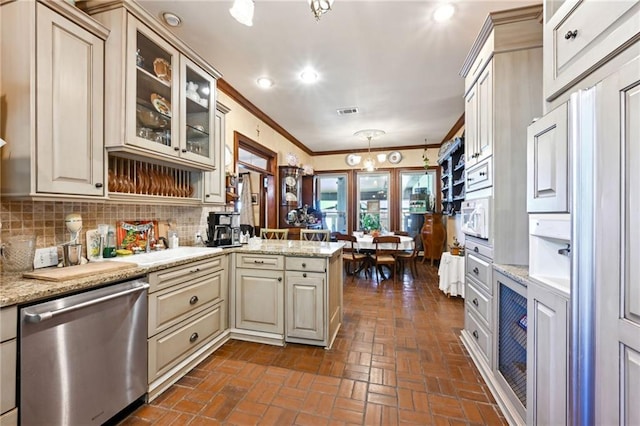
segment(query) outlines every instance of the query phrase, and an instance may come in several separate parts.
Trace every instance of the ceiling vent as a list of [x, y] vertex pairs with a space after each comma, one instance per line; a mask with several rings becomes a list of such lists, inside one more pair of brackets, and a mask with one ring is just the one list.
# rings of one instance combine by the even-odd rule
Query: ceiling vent
[[355, 114], [359, 112], [359, 111], [358, 107], [349, 107], [345, 108], [337, 109], [337, 114], [340, 116]]

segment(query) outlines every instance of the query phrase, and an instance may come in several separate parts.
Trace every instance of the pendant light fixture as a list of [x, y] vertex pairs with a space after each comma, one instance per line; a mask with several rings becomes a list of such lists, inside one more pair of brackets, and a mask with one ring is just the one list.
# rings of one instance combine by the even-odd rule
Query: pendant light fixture
[[247, 26], [252, 26], [253, 24], [254, 4], [254, 0], [234, 0], [233, 4], [229, 11], [232, 17], [236, 19], [238, 22]]
[[375, 158], [371, 155], [371, 140], [385, 134], [384, 130], [374, 129], [365, 129], [354, 133], [354, 136], [365, 138], [368, 142], [368, 156], [364, 159], [363, 163], [363, 170], [371, 172], [376, 169], [376, 162]]
[[334, 0], [308, 0], [311, 10], [317, 20], [319, 20], [321, 16], [330, 10]]

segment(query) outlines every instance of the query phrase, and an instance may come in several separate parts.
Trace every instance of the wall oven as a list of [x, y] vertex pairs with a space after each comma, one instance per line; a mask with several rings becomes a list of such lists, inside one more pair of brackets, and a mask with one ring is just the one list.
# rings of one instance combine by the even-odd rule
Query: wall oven
[[480, 198], [482, 199], [468, 200], [463, 202], [461, 207], [462, 223], [462, 231], [467, 235], [468, 235], [488, 240], [490, 235], [490, 218], [491, 198]]

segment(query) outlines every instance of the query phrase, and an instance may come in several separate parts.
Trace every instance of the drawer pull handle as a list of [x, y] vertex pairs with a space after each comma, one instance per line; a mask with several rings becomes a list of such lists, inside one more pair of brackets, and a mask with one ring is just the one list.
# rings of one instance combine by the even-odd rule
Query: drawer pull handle
[[181, 149], [178, 147], [174, 147], [175, 152], [176, 151], [179, 151]]
[[473, 251], [477, 253], [479, 253], [479, 249], [476, 245], [476, 247], [474, 247]]
[[190, 336], [189, 340], [191, 344], [192, 343], [196, 341], [199, 337], [198, 333], [196, 332], [195, 332]]
[[573, 31], [569, 30], [565, 35], [564, 38], [567, 40], [574, 39], [577, 37], [578, 31], [577, 29]]
[[479, 306], [479, 303], [477, 298], [474, 298], [472, 302], [476, 307]]
[[474, 180], [474, 178], [470, 177], [468, 177], [467, 180], [468, 181], [470, 182]]
[[190, 298], [189, 303], [191, 305], [195, 305], [199, 300], [199, 298], [195, 295]]
[[103, 184], [99, 182], [95, 184], [95, 187], [98, 188], [102, 188], [103, 186]]
[[264, 264], [264, 261], [260, 260], [254, 260], [254, 263], [257, 264]]
[[304, 268], [306, 268], [306, 263], [302, 263], [301, 267], [302, 266]]
[[306, 278], [307, 277], [307, 273], [303, 273], [303, 277]]
[[479, 273], [479, 269], [476, 267], [474, 267], [473, 271], [477, 276]]
[[480, 172], [479, 174], [480, 176], [484, 176], [487, 174], [484, 172]]
[[186, 153], [187, 151], [188, 150], [184, 148], [180, 150], [182, 151], [180, 152]]
[[474, 330], [472, 334], [475, 339], [477, 340], [479, 338], [479, 334], [478, 334], [477, 330]]
[[195, 273], [200, 271], [200, 268], [196, 268], [190, 271], [191, 273]]

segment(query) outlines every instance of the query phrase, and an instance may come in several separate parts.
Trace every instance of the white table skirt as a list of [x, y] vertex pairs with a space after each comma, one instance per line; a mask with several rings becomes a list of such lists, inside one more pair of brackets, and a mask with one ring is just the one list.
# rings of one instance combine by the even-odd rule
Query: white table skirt
[[439, 269], [438, 273], [440, 278], [439, 281], [439, 289], [447, 294], [451, 296], [460, 296], [464, 299], [465, 285], [465, 256], [454, 256], [448, 252], [444, 252], [441, 257]]
[[[357, 237], [357, 248], [361, 250], [375, 250], [375, 246], [373, 243], [373, 237], [370, 235], [366, 235], [361, 237]], [[412, 250], [413, 248], [412, 244], [413, 238], [408, 236], [397, 236], [400, 238], [400, 242], [398, 245], [398, 250]], [[392, 245], [388, 244], [383, 244], [380, 248], [388, 249], [392, 249]]]

